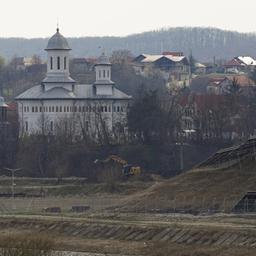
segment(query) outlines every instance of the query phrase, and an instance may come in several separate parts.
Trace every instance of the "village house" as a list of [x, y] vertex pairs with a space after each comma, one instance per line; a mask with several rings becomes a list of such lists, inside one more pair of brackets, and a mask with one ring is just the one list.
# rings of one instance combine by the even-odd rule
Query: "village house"
[[246, 75], [234, 75], [228, 74], [220, 75], [222, 74], [218, 74], [216, 75], [209, 75], [199, 76], [193, 79], [192, 80], [190, 88], [191, 93], [198, 94], [207, 94], [222, 95], [226, 95], [234, 92], [234, 90], [235, 90], [239, 91], [240, 95], [243, 95], [248, 96], [252, 90], [254, 90], [255, 86], [255, 82]]
[[249, 56], [237, 56], [239, 57], [235, 57], [231, 60], [227, 62], [224, 66], [225, 69], [225, 73], [239, 73], [243, 72], [250, 71], [254, 70], [256, 67], [256, 60], [253, 58]]
[[15, 98], [18, 104], [18, 109], [20, 128], [20, 136], [35, 134], [54, 134], [72, 127], [72, 134], [80, 135], [85, 134], [97, 140], [102, 133], [108, 133], [112, 135], [121, 127], [125, 128], [127, 114], [131, 97], [116, 88], [115, 84], [111, 79], [111, 64], [108, 57], [104, 53], [100, 56], [95, 65], [96, 79], [93, 84], [78, 84], [75, 80], [70, 77], [69, 68], [69, 53], [71, 49], [66, 39], [60, 33], [58, 28], [57, 31], [49, 40], [46, 48], [47, 56], [47, 70], [46, 77], [37, 85], [27, 90]]
[[178, 86], [188, 86], [190, 79], [190, 67], [189, 62], [182, 52], [164, 52], [160, 55], [142, 54], [136, 57], [133, 61], [133, 66], [136, 72], [137, 73], [145, 76], [149, 76], [152, 72], [152, 70], [158, 70], [166, 80], [169, 84], [174, 83]]

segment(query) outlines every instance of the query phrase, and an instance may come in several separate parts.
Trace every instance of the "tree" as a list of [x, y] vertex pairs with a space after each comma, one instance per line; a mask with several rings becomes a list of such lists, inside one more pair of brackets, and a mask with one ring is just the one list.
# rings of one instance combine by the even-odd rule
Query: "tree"
[[35, 54], [32, 56], [32, 64], [34, 65], [38, 65], [42, 64], [42, 61], [40, 56]]
[[112, 64], [124, 65], [130, 63], [132, 59], [132, 55], [130, 51], [128, 50], [116, 50], [112, 52], [111, 60]]
[[191, 50], [189, 57], [189, 63], [191, 71], [191, 73], [194, 73], [195, 71], [196, 66], [195, 68], [196, 61], [192, 53], [192, 52]]
[[180, 124], [182, 116], [182, 111], [179, 104], [180, 97], [182, 92], [180, 91], [173, 95], [166, 91], [165, 95], [160, 95], [157, 90], [150, 90], [148, 91], [143, 88], [142, 87], [138, 95], [128, 114], [128, 126], [131, 133], [134, 139], [136, 139], [141, 143], [150, 145], [151, 144], [169, 144], [175, 141], [175, 135], [176, 131], [180, 129]]

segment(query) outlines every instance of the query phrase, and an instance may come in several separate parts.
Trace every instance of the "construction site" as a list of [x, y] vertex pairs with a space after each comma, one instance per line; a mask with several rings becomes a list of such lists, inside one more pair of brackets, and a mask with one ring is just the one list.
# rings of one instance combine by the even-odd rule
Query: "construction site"
[[[0, 240], [11, 235], [37, 234], [50, 236], [56, 240], [55, 251], [76, 252], [80, 255], [175, 255], [179, 256], [214, 255], [256, 255], [256, 197], [255, 138], [240, 145], [219, 151], [190, 171], [181, 174], [173, 178], [167, 179], [152, 175], [151, 179], [144, 181], [135, 178], [141, 173], [131, 173], [132, 168], [126, 166], [127, 162], [120, 162], [122, 175], [127, 175], [127, 167], [131, 178], [110, 183], [90, 183], [86, 179], [78, 178], [55, 179], [15, 178], [15, 185], [12, 189], [12, 180], [8, 177], [2, 177], [0, 187], [0, 206], [1, 216], [0, 225], [1, 229]], [[111, 155], [110, 159], [100, 161], [111, 165], [111, 161], [116, 162], [116, 158]]]

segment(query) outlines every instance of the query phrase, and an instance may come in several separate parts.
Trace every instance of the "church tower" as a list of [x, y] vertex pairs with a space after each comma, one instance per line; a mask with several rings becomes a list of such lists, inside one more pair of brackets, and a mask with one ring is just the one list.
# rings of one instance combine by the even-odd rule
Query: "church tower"
[[74, 87], [75, 81], [70, 77], [69, 68], [69, 53], [71, 49], [68, 44], [67, 40], [61, 35], [58, 27], [56, 32], [49, 40], [45, 51], [47, 51], [47, 71], [46, 78], [42, 82], [43, 87], [46, 91], [55, 87], [60, 87], [60, 86], [72, 91]]
[[95, 80], [94, 86], [96, 90], [96, 95], [113, 95], [113, 91], [114, 83], [111, 79], [111, 64], [109, 59], [104, 53], [99, 57], [98, 61], [95, 66], [96, 78], [96, 82]]

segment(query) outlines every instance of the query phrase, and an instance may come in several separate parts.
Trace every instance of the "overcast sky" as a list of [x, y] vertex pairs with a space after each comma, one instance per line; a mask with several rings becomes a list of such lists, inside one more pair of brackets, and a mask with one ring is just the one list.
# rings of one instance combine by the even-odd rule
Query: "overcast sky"
[[58, 19], [61, 33], [68, 37], [91, 36], [104, 36], [108, 35], [123, 36], [136, 33], [163, 28], [182, 26], [192, 26], [215, 27], [234, 30], [242, 32], [256, 32], [256, 0], [245, 0], [241, 1], [235, 0], [96, 0], [9, 0], [1, 0], [0, 31], [0, 37], [25, 37], [29, 38], [38, 37], [48, 37], [54, 33]]

